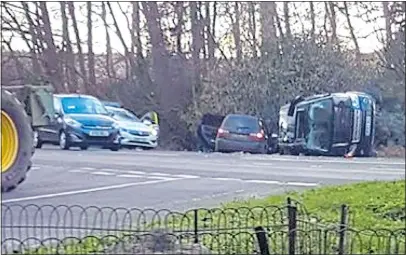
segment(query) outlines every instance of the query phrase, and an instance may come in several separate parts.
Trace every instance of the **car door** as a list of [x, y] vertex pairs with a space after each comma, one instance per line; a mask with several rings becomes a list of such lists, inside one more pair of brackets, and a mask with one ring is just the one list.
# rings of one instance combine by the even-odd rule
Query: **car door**
[[39, 136], [42, 141], [57, 142], [59, 141], [59, 131], [61, 127], [63, 122], [62, 115], [62, 111], [59, 99], [55, 97], [54, 96], [54, 101], [55, 117], [53, 121], [49, 123], [49, 125], [40, 128], [39, 131]]

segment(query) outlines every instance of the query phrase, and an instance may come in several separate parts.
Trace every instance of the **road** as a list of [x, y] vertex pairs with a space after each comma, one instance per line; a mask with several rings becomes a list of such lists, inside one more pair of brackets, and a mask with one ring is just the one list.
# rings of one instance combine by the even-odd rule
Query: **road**
[[[282, 156], [275, 155], [221, 154], [214, 153], [210, 154], [186, 152], [146, 151], [124, 150], [116, 152], [98, 149], [61, 151], [56, 147], [47, 146], [35, 152], [32, 169], [26, 181], [15, 190], [2, 196], [2, 204], [11, 205], [15, 204], [24, 205], [30, 204], [55, 206], [60, 205], [102, 206], [129, 208], [147, 208], [181, 210], [197, 207], [214, 206], [231, 199], [252, 196], [261, 196], [327, 185], [372, 180], [392, 180], [405, 178], [405, 162], [401, 159], [367, 158], [346, 159], [342, 158]], [[31, 218], [20, 213], [20, 218], [8, 216], [5, 221], [12, 225], [20, 225], [23, 218]], [[46, 213], [42, 216], [46, 219], [51, 217]]]

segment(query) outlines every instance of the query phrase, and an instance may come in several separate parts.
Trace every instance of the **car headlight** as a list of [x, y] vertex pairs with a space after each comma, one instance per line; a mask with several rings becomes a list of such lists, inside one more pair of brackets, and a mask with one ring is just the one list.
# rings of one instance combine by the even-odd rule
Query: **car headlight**
[[152, 129], [151, 131], [151, 135], [156, 136], [157, 136], [158, 132], [156, 129]]
[[65, 118], [64, 121], [66, 124], [74, 127], [81, 127], [81, 123], [80, 123], [77, 121], [73, 119], [69, 118]]

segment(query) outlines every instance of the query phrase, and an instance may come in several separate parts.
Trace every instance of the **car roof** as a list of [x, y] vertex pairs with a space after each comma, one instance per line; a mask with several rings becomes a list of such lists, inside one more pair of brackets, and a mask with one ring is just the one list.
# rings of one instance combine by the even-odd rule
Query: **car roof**
[[73, 98], [80, 97], [94, 99], [98, 99], [95, 97], [90, 95], [82, 94], [54, 94], [55, 97], [62, 98], [69, 98], [67, 97]]
[[250, 115], [244, 114], [229, 114], [225, 117], [228, 118], [233, 117], [240, 118], [259, 119], [258, 117]]

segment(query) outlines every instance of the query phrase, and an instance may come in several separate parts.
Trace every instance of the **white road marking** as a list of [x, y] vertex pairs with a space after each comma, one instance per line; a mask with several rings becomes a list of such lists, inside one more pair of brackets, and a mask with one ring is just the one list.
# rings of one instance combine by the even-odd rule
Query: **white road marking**
[[234, 178], [218, 177], [214, 177], [216, 178], [209, 178], [213, 180], [226, 181], [243, 181], [242, 179]]
[[176, 174], [171, 176], [176, 177], [187, 179], [191, 179], [200, 178], [199, 176], [190, 175]]
[[135, 175], [130, 174], [132, 175], [130, 175], [125, 174], [121, 175], [116, 175], [117, 177], [130, 178], [145, 178], [145, 176]]
[[97, 175], [111, 176], [115, 174], [112, 173], [99, 171], [95, 172], [89, 172], [90, 174]]
[[41, 168], [38, 166], [33, 166], [32, 165], [31, 170], [37, 170]]
[[269, 180], [243, 180], [244, 182], [253, 183], [269, 184], [274, 184], [278, 185], [282, 184], [282, 182]]
[[297, 182], [285, 182], [287, 183], [283, 183], [290, 186], [306, 186], [310, 187], [319, 186], [319, 184], [317, 183], [313, 183]]
[[80, 169], [87, 170], [96, 170], [96, 168], [88, 167], [83, 167]]
[[89, 193], [92, 193], [102, 191], [117, 189], [128, 188], [126, 187], [142, 186], [146, 185], [162, 183], [179, 180], [177, 179], [168, 179], [164, 180], [157, 180], [141, 182], [130, 183], [115, 185], [105, 186], [94, 188], [64, 192], [47, 194], [34, 196], [26, 197], [11, 199], [2, 200], [2, 203], [20, 202], [25, 201], [35, 200], [47, 198], [51, 198], [58, 197], [74, 195]]
[[148, 174], [160, 176], [173, 176], [171, 174], [156, 172], [152, 172], [148, 173]]
[[87, 173], [89, 172], [84, 170], [78, 169], [71, 169], [73, 170], [69, 170], [68, 172], [75, 173]]

